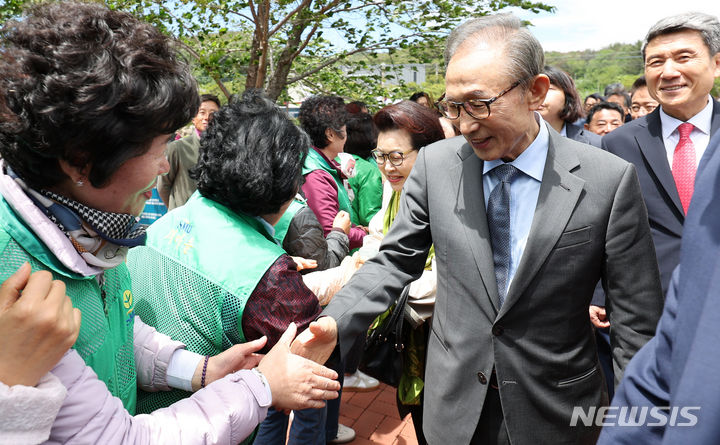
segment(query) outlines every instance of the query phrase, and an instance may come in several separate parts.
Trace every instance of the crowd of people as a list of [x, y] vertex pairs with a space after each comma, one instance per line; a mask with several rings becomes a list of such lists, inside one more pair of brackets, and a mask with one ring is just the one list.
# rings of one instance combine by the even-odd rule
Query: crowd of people
[[[617, 83], [582, 99], [570, 74], [544, 63], [543, 47], [516, 16], [502, 13], [468, 20], [449, 33], [445, 50], [445, 92], [437, 101], [424, 91], [371, 113], [366, 104], [327, 94], [306, 98], [295, 122], [259, 90], [249, 90], [224, 105], [215, 95], [198, 95], [196, 82], [173, 40], [131, 15], [94, 3], [59, 2], [32, 6], [21, 20], [7, 22], [0, 33], [0, 335], [0, 443], [149, 443], [311, 445], [353, 442], [356, 432], [339, 422], [342, 391], [376, 391], [381, 377], [364, 374], [367, 335], [392, 313], [400, 295], [408, 295], [403, 314], [396, 401], [399, 414], [411, 416], [419, 444], [600, 444], [715, 443], [719, 437], [715, 319], [719, 286], [720, 208], [714, 194], [720, 175], [720, 105], [710, 94], [720, 70], [720, 21], [707, 13], [686, 13], [659, 20], [648, 32], [641, 50], [646, 69], [629, 90]], [[685, 428], [668, 414], [664, 423], [634, 418], [641, 408], [695, 408], [695, 424]], [[584, 414], [627, 408], [625, 424]]]

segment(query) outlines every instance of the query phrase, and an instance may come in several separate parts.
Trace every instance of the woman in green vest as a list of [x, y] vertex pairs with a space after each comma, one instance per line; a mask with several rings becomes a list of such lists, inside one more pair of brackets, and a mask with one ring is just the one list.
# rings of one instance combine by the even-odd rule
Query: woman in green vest
[[354, 198], [352, 202], [352, 208], [360, 225], [367, 226], [372, 218], [380, 210], [382, 202], [382, 177], [377, 165], [371, 154], [372, 150], [376, 148], [377, 140], [377, 129], [373, 121], [372, 116], [366, 113], [358, 113], [351, 116], [347, 123], [347, 140], [343, 151], [352, 155], [356, 162], [355, 168], [356, 172], [355, 176], [349, 179], [348, 181], [354, 193]]
[[[53, 442], [81, 441], [91, 443], [236, 443], [251, 433], [271, 403], [287, 408], [319, 406], [339, 385], [323, 377], [313, 383], [323, 393], [299, 392], [287, 383], [313, 378], [310, 362], [288, 353], [291, 337], [259, 363], [252, 353], [263, 346], [264, 340], [240, 346], [210, 358], [186, 350], [185, 345], [155, 331], [135, 316], [136, 297], [125, 262], [128, 249], [145, 241], [145, 227], [136, 223], [158, 177], [169, 169], [164, 152], [169, 136], [193, 117], [198, 107], [196, 84], [171, 39], [127, 13], [110, 10], [100, 4], [60, 2], [34, 6], [22, 20], [7, 22], [0, 32], [0, 89], [6, 96], [7, 109], [2, 111], [0, 130], [0, 282], [26, 262], [35, 270], [45, 270], [64, 283], [73, 305], [83, 313], [77, 341], [51, 372], [66, 388], [64, 403], [49, 419], [55, 419], [48, 437]], [[151, 391], [168, 391], [171, 386], [198, 390], [193, 399], [152, 415], [134, 418], [138, 386]], [[285, 372], [275, 374], [289, 359], [295, 363]], [[206, 421], [189, 424], [185, 419], [203, 416]], [[335, 374], [319, 367], [314, 370], [328, 377]]]
[[332, 224], [337, 213], [341, 210], [349, 213], [353, 224], [349, 232], [350, 250], [362, 247], [362, 240], [368, 231], [360, 225], [356, 215], [351, 206], [351, 201], [348, 191], [350, 187], [335, 158], [342, 152], [347, 138], [346, 127], [348, 115], [342, 98], [335, 96], [312, 96], [302, 103], [298, 117], [301, 126], [310, 137], [312, 143], [303, 167], [304, 182], [302, 187], [308, 206], [312, 209], [323, 228], [326, 236], [332, 229]]
[[[275, 238], [275, 226], [292, 203], [302, 180], [301, 171], [309, 143], [307, 137], [284, 113], [258, 91], [246, 91], [240, 100], [231, 103], [217, 112], [202, 140], [197, 164], [190, 174], [197, 180], [198, 188], [185, 205], [172, 210], [149, 228], [146, 246], [131, 249], [127, 264], [133, 277], [133, 292], [139, 296], [135, 309], [141, 318], [160, 331], [187, 344], [189, 350], [202, 355], [215, 355], [235, 345], [266, 337], [268, 346], [274, 345], [292, 321], [303, 331], [321, 312], [318, 299], [305, 285], [295, 263]], [[322, 410], [297, 410], [288, 441], [292, 444], [325, 444]], [[188, 391], [175, 390], [170, 392], [140, 392], [138, 399], [138, 411], [148, 413], [191, 395]], [[272, 425], [270, 433], [264, 422], [254, 443], [270, 443], [265, 437], [271, 433], [286, 437], [287, 425]], [[267, 420], [276, 417], [272, 410]]]
[[[443, 130], [435, 114], [427, 108], [412, 101], [403, 101], [397, 104], [385, 107], [375, 114], [374, 121], [379, 130], [377, 148], [373, 151], [373, 155], [386, 179], [382, 209], [371, 221], [369, 227], [372, 238], [368, 238], [368, 243], [374, 240], [376, 246], [389, 230], [399, 209], [404, 183], [411, 172], [420, 149], [425, 146], [444, 138]], [[405, 309], [406, 324], [411, 327], [404, 339], [404, 362], [405, 366], [398, 388], [397, 396], [398, 408], [402, 415], [411, 414], [419, 444], [426, 443], [422, 431], [422, 396], [425, 359], [425, 345], [427, 344], [429, 320], [433, 313], [436, 290], [436, 275], [434, 269], [434, 249], [431, 248], [426, 263], [425, 271], [419, 279], [410, 284], [408, 304]]]

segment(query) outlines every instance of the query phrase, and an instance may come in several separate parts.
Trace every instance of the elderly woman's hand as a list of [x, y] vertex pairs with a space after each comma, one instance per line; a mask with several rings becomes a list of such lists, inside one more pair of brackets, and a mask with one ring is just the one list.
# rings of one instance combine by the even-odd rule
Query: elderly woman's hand
[[0, 337], [2, 341], [0, 348], [0, 381], [9, 386], [18, 385], [35, 386], [41, 377], [51, 370], [74, 343], [78, 336], [81, 322], [81, 312], [73, 307], [69, 297], [65, 294], [65, 284], [61, 281], [52, 279], [51, 272], [39, 271], [32, 274], [30, 265], [26, 263], [3, 283], [0, 289]]
[[[221, 353], [209, 358], [205, 374], [205, 385], [222, 378], [228, 374], [244, 369], [251, 369], [257, 366], [264, 355], [256, 353], [263, 348], [267, 342], [267, 337], [264, 336], [259, 339], [240, 344], [235, 345], [226, 350]], [[200, 361], [193, 376], [192, 383], [192, 388], [194, 392], [201, 388], [202, 376], [204, 361]]]

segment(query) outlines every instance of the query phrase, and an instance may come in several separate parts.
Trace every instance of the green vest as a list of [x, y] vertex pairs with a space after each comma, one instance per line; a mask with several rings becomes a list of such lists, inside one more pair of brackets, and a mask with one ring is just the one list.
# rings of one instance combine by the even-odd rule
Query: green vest
[[0, 197], [0, 282], [5, 280], [25, 262], [29, 262], [33, 270], [49, 270], [55, 279], [63, 281], [66, 286], [66, 292], [75, 307], [82, 311], [82, 320], [79, 336], [73, 347], [88, 365], [107, 386], [112, 395], [119, 398], [129, 413], [135, 414], [137, 387], [133, 342], [134, 304], [129, 274], [125, 263], [104, 272], [102, 287], [95, 277], [84, 277], [68, 270], [19, 218], [5, 200]]
[[383, 190], [381, 173], [377, 165], [374, 161], [372, 163], [354, 154], [352, 155], [356, 162], [356, 175], [347, 180], [354, 193], [355, 197], [352, 203], [352, 208], [359, 225], [368, 226], [371, 219], [382, 208], [382, 194]]
[[[267, 233], [262, 224], [253, 217], [236, 213], [222, 205], [195, 192], [184, 206], [176, 208], [158, 220], [149, 228], [146, 246], [131, 249], [128, 258], [128, 266], [133, 276], [133, 290], [137, 296], [136, 309], [142, 320], [159, 331], [187, 345], [187, 349], [202, 355], [215, 355], [234, 345], [246, 341], [242, 328], [242, 316], [247, 300], [268, 269], [284, 251]], [[176, 389], [168, 392], [138, 392], [138, 412], [148, 413], [190, 396], [189, 392]]]
[[302, 171], [302, 175], [306, 175], [316, 170], [323, 170], [329, 173], [336, 183], [338, 194], [337, 198], [338, 202], [339, 210], [344, 210], [350, 215], [352, 224], [357, 224], [356, 217], [353, 212], [348, 194], [336, 169], [329, 164], [315, 149], [311, 148], [308, 152]]
[[275, 231], [274, 239], [282, 246], [283, 243], [288, 231], [290, 223], [299, 210], [307, 206], [306, 202], [299, 201], [297, 197], [296, 197], [274, 227]]

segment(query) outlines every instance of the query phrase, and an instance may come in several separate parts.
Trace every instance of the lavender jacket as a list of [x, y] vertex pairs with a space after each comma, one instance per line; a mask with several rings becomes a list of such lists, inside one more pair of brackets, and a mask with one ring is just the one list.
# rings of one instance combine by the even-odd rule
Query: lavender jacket
[[[238, 444], [265, 418], [271, 399], [261, 379], [249, 370], [239, 371], [213, 383], [184, 400], [149, 414], [131, 416], [124, 408], [120, 399], [112, 396], [105, 385], [74, 350], [69, 350], [50, 373], [68, 392], [61, 406], [57, 403], [59, 387], [53, 378], [43, 378], [44, 384], [32, 389], [33, 403], [24, 408], [28, 415], [18, 415], [23, 412], [22, 401], [27, 398], [28, 388], [0, 387], [0, 414], [5, 406], [15, 416], [4, 416], [0, 425], [0, 437], [16, 443], [52, 443], [155, 444]], [[172, 353], [183, 345], [156, 331], [135, 318], [135, 352], [139, 386], [146, 390], [166, 390], [165, 372]], [[0, 443], [11, 443], [1, 439]]]

